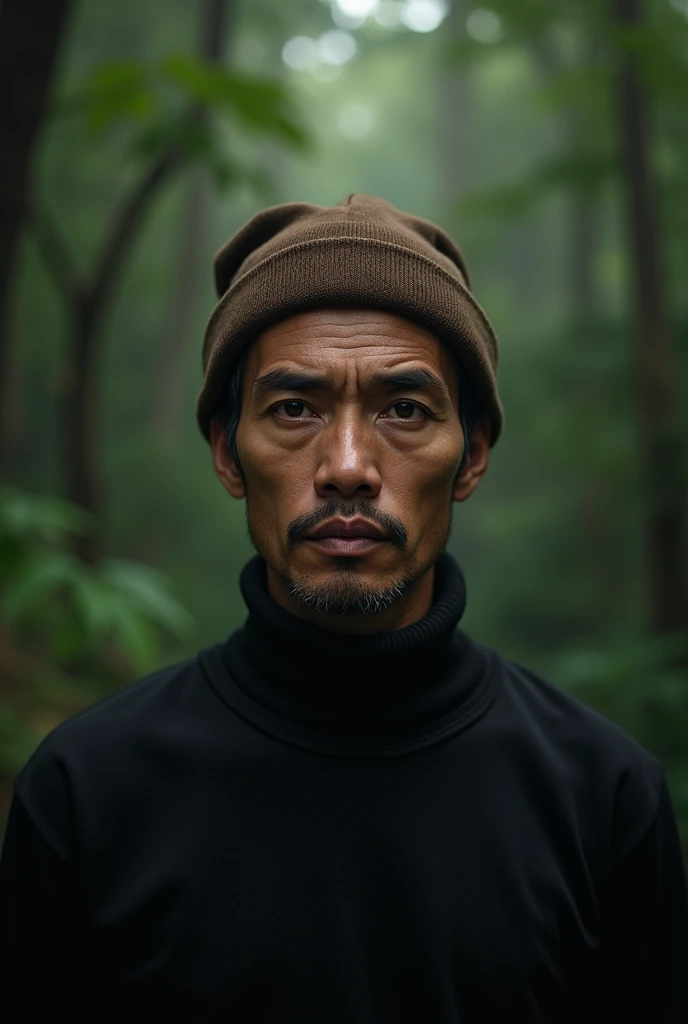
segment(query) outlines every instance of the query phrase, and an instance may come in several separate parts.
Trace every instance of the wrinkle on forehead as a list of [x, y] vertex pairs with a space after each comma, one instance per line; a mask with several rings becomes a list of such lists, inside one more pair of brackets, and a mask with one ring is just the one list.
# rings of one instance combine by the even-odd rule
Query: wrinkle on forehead
[[375, 310], [338, 309], [334, 310], [314, 310], [297, 314], [271, 326], [259, 338], [268, 341], [279, 338], [284, 342], [297, 338], [304, 343], [314, 338], [324, 339], [328, 338], [338, 342], [368, 338], [375, 339], [378, 344], [404, 339], [415, 345], [437, 343], [437, 339], [423, 326], [394, 313]]
[[277, 364], [292, 363], [301, 368], [309, 368], [332, 375], [344, 375], [350, 386], [361, 374], [410, 362], [425, 363], [442, 377], [453, 395], [457, 389], [455, 364], [447, 349], [430, 331], [400, 315], [380, 310], [333, 309], [308, 311], [294, 315], [270, 327], [260, 335], [249, 351], [247, 365], [247, 382], [250, 388], [254, 380]]
[[274, 330], [307, 330], [330, 329], [334, 332], [345, 332], [372, 325], [388, 325], [398, 327], [404, 324], [410, 327], [423, 331], [422, 327], [402, 316], [388, 311], [371, 309], [333, 308], [332, 309], [310, 310], [298, 313], [286, 318], [264, 331], [266, 335]]

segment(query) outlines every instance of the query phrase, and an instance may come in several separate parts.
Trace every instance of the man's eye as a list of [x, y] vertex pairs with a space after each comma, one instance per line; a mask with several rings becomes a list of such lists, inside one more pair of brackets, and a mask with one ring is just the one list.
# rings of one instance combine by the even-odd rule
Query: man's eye
[[400, 401], [391, 406], [388, 414], [392, 414], [390, 418], [394, 419], [417, 420], [421, 420], [426, 418], [426, 414], [422, 407], [413, 402], [407, 401]]
[[303, 417], [307, 410], [310, 411], [308, 406], [304, 402], [296, 400], [290, 400], [281, 403], [275, 407], [274, 411], [280, 415], [289, 418], [299, 418]]

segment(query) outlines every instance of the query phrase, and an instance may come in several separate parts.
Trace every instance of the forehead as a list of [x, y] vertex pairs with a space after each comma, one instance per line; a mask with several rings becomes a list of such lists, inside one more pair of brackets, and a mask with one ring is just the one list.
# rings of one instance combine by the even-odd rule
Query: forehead
[[251, 381], [278, 363], [295, 363], [328, 368], [333, 371], [350, 366], [352, 361], [369, 367], [391, 366], [404, 362], [422, 363], [441, 375], [448, 385], [455, 380], [454, 362], [446, 347], [426, 328], [400, 315], [385, 311], [358, 309], [328, 309], [302, 312], [281, 321], [264, 331], [252, 345], [247, 355], [246, 375]]

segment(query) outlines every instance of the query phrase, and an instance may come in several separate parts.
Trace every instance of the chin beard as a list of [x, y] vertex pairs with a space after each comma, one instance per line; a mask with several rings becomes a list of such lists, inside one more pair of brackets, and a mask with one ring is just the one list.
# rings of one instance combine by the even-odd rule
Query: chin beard
[[401, 577], [384, 587], [376, 587], [365, 583], [356, 572], [358, 558], [334, 558], [334, 572], [324, 583], [316, 584], [307, 576], [298, 578], [288, 573], [277, 572], [295, 603], [318, 612], [347, 615], [370, 615], [382, 613], [397, 601], [404, 597], [421, 576], [428, 570], [426, 566], [420, 572]]

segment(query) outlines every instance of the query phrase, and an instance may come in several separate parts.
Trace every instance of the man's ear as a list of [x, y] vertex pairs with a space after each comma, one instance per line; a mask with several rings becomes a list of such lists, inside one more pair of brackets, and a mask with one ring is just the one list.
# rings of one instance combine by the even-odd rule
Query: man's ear
[[223, 486], [233, 498], [241, 499], [247, 495], [243, 477], [229, 449], [227, 442], [226, 431], [218, 419], [212, 418], [210, 424], [210, 442], [215, 472]]
[[489, 462], [491, 430], [489, 418], [484, 418], [477, 423], [472, 430], [469, 457], [466, 464], [454, 482], [453, 501], [464, 501], [472, 494], [486, 470]]

